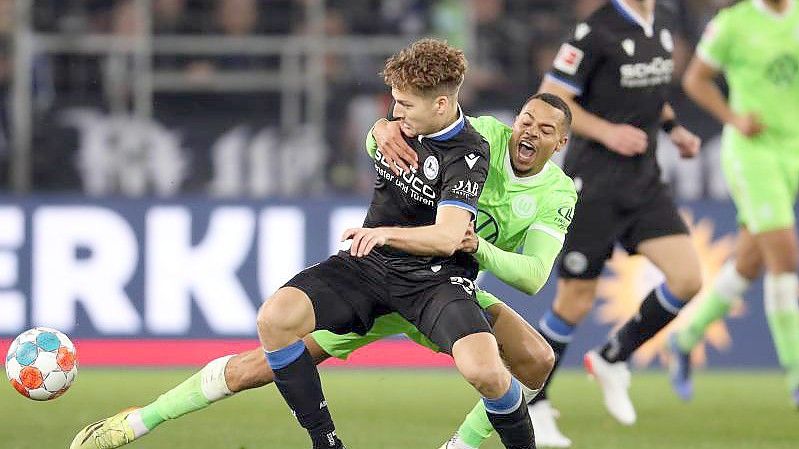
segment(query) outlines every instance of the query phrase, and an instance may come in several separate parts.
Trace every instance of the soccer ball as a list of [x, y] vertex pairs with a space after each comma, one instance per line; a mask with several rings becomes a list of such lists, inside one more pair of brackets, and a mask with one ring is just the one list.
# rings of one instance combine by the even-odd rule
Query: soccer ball
[[8, 351], [6, 358], [6, 374], [13, 387], [22, 395], [34, 400], [42, 401], [54, 399], [62, 395], [71, 385], [74, 381], [77, 373], [77, 361], [75, 347], [66, 335], [57, 330], [44, 327], [37, 327], [25, 331], [15, 338]]

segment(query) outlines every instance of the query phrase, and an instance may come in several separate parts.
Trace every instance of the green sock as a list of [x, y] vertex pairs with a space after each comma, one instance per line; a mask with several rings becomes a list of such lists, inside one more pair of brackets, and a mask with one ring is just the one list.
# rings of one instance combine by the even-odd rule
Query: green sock
[[690, 352], [704, 336], [707, 327], [715, 321], [726, 316], [730, 309], [732, 298], [726, 298], [720, 295], [715, 288], [704, 301], [700, 302], [696, 313], [693, 317], [691, 322], [677, 334], [677, 343], [681, 350], [685, 352]]
[[211, 402], [204, 395], [201, 387], [202, 373], [198, 372], [174, 388], [159, 396], [157, 400], [140, 409], [140, 413], [144, 424], [148, 430], [152, 430], [165, 421], [169, 419], [174, 419], [187, 413], [199, 410], [208, 406]]
[[793, 390], [799, 386], [799, 307], [797, 303], [797, 292], [799, 288], [799, 276], [795, 273], [767, 273], [764, 280], [764, 305], [769, 326], [780, 364], [785, 369], [788, 376], [787, 380], [789, 389]]
[[488, 418], [486, 410], [482, 400], [479, 400], [473, 409], [468, 414], [458, 430], [458, 434], [465, 443], [475, 448], [479, 448], [482, 443], [491, 435], [494, 430]]
[[775, 311], [767, 314], [769, 326], [780, 364], [787, 371], [788, 377], [788, 387], [792, 390], [799, 387], [799, 312], [795, 311]]

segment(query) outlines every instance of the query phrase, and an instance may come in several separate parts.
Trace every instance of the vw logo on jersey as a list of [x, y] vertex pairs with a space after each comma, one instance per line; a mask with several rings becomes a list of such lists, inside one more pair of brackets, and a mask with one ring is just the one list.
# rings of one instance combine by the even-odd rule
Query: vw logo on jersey
[[484, 239], [490, 243], [495, 244], [499, 235], [499, 228], [495, 218], [483, 210], [478, 209], [475, 226], [475, 232]]
[[513, 199], [511, 204], [514, 214], [522, 218], [528, 218], [532, 216], [536, 213], [537, 209], [537, 205], [534, 197], [527, 195], [518, 195]]
[[674, 43], [673, 38], [669, 30], [663, 28], [660, 33], [660, 40], [663, 47], [667, 52], [672, 53], [674, 47]]
[[439, 171], [439, 163], [435, 156], [430, 155], [426, 158], [424, 162], [423, 167], [424, 175], [430, 180], [435, 179]]

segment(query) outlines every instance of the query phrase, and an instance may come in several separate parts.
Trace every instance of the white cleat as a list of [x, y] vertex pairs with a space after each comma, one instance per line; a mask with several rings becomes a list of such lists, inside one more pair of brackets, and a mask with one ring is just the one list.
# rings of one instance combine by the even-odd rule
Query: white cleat
[[585, 370], [599, 383], [603, 393], [605, 406], [610, 414], [623, 425], [633, 425], [636, 420], [636, 412], [630, 399], [628, 391], [630, 384], [630, 372], [625, 362], [619, 362], [611, 363], [602, 358], [594, 349], [585, 354], [584, 359]]
[[461, 439], [457, 433], [453, 437], [442, 445], [439, 449], [477, 449], [467, 444]]
[[537, 447], [567, 448], [571, 447], [572, 441], [560, 432], [555, 421], [556, 416], [551, 404], [548, 400], [540, 400], [529, 406], [528, 407], [531, 420], [535, 434], [535, 439]]

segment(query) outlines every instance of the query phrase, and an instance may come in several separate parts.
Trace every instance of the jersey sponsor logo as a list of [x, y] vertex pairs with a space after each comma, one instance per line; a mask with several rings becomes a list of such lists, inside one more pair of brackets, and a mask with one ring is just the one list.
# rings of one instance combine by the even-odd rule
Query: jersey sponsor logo
[[486, 241], [493, 244], [498, 240], [499, 234], [499, 227], [496, 219], [490, 214], [484, 210], [478, 209], [475, 226], [475, 232]]
[[570, 273], [575, 274], [581, 274], [585, 272], [588, 266], [587, 257], [583, 253], [576, 251], [571, 251], [564, 256], [563, 263], [565, 267]]
[[532, 217], [537, 212], [537, 203], [534, 197], [530, 195], [518, 195], [511, 201], [511, 207], [514, 214], [519, 217], [524, 218]]
[[632, 57], [634, 55], [635, 51], [635, 42], [631, 39], [624, 39], [621, 43], [622, 48], [628, 56]]
[[464, 156], [467, 166], [471, 169], [473, 168], [480, 156], [480, 155], [475, 154], [474, 153]]
[[766, 77], [775, 85], [779, 87], [788, 87], [794, 83], [799, 72], [799, 63], [793, 55], [789, 54], [782, 54], [769, 63], [766, 69]]
[[421, 177], [417, 175], [417, 170], [413, 168], [408, 171], [400, 170], [400, 176], [395, 175], [389, 168], [389, 163], [378, 148], [375, 153], [375, 168], [379, 175], [388, 182], [392, 183], [400, 189], [413, 200], [431, 207], [435, 207], [437, 195], [435, 189], [424, 181]]
[[557, 54], [553, 65], [557, 70], [570, 75], [575, 75], [584, 57], [584, 52], [580, 49], [568, 43], [563, 43], [560, 48]]
[[656, 86], [656, 85], [667, 84], [671, 81], [674, 68], [674, 64], [671, 58], [665, 59], [661, 57], [655, 57], [649, 62], [624, 64], [620, 66], [620, 86], [627, 88], [634, 88]]
[[667, 52], [672, 53], [674, 48], [674, 43], [672, 35], [668, 29], [662, 29], [660, 33], [660, 41], [662, 46]]
[[581, 23], [576, 26], [574, 38], [578, 41], [582, 40], [584, 37], [590, 33], [591, 29], [589, 25], [585, 23]]
[[454, 277], [450, 277], [450, 281], [452, 285], [457, 285], [463, 288], [466, 293], [473, 296], [475, 289], [475, 285], [473, 281], [467, 278], [456, 276]]
[[423, 170], [426, 177], [430, 180], [435, 179], [438, 174], [439, 170], [439, 163], [436, 157], [431, 155], [427, 157], [423, 165]]
[[465, 198], [477, 197], [479, 192], [480, 186], [479, 182], [468, 180], [459, 180], [456, 186], [452, 188], [451, 192], [457, 195], [461, 196]]

